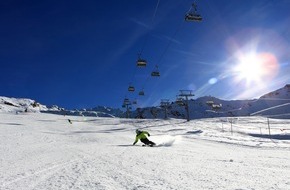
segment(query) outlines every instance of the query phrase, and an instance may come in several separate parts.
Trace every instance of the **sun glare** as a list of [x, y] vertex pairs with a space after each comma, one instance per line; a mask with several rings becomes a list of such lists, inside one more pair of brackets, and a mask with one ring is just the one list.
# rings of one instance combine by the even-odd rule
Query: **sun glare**
[[233, 70], [238, 81], [246, 81], [246, 84], [257, 83], [262, 83], [271, 80], [278, 72], [278, 65], [277, 60], [275, 56], [269, 53], [259, 53], [261, 54], [253, 53], [249, 53], [238, 58], [238, 63], [234, 68]]
[[263, 68], [261, 62], [261, 61], [256, 55], [252, 54], [250, 54], [250, 55], [242, 57], [239, 63], [236, 67], [235, 70], [238, 75], [241, 79], [245, 79], [248, 82], [257, 81], [255, 82], [259, 81], [263, 73]]

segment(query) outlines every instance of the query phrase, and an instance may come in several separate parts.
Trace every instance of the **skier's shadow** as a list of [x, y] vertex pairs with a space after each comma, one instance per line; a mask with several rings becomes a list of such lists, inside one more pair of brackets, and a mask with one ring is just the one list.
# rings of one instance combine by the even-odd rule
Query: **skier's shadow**
[[127, 144], [123, 145], [117, 145], [115, 146], [125, 147], [134, 146], [131, 144]]

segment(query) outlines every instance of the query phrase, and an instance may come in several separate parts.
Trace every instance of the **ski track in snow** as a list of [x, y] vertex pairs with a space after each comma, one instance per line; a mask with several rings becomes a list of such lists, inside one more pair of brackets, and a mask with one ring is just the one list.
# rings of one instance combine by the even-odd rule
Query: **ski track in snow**
[[[267, 134], [267, 122], [264, 118], [254, 117], [237, 119], [233, 125], [234, 130], [231, 134], [231, 124], [219, 119], [205, 119], [186, 122], [177, 119], [163, 120], [137, 120], [113, 118], [84, 119], [83, 117], [66, 117], [57, 115], [34, 113], [22, 114], [17, 115], [0, 113], [0, 161], [1, 165], [0, 184], [0, 190], [24, 189], [22, 190], [89, 189], [107, 190], [120, 189], [216, 189], [256, 189], [273, 189], [290, 190], [290, 140], [281, 140], [265, 138], [259, 138], [248, 135], [250, 133]], [[134, 132], [137, 127], [151, 132], [150, 140], [157, 142], [157, 147], [142, 147], [140, 142], [132, 146], [135, 136]], [[272, 120], [272, 134], [290, 135], [286, 131], [281, 132], [280, 128], [290, 129], [290, 120]], [[67, 118], [72, 120], [73, 124], [68, 123]]]

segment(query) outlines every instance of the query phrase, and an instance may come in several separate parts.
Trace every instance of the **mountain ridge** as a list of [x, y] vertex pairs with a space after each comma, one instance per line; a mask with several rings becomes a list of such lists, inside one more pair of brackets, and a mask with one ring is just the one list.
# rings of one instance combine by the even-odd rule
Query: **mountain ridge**
[[[258, 115], [279, 118], [290, 118], [290, 84], [287, 84], [283, 87], [263, 95], [259, 99], [243, 100], [224, 100], [211, 96], [205, 96], [189, 100], [189, 115], [190, 119], [208, 118], [217, 117], [230, 117], [245, 116]], [[34, 100], [23, 98], [11, 98], [0, 96], [0, 112], [12, 112], [16, 113], [25, 112], [39, 112], [66, 115], [72, 115], [98, 117], [126, 117], [127, 114], [119, 108], [112, 108], [104, 106], [97, 106], [93, 108], [81, 109], [67, 110], [56, 105], [50, 106], [43, 105]], [[152, 107], [138, 108], [134, 111], [130, 111], [129, 116], [132, 118], [160, 119], [165, 118], [165, 112], [163, 108], [158, 106]], [[172, 102], [168, 105], [167, 112], [168, 118], [177, 118], [184, 119], [187, 117], [185, 106], [181, 106], [176, 102]]]

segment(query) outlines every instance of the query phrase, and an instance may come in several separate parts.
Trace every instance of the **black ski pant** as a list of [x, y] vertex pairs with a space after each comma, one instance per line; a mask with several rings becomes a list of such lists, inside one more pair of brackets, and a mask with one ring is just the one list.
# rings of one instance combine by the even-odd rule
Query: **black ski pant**
[[155, 145], [155, 143], [151, 141], [147, 138], [143, 139], [140, 139], [140, 141], [147, 145]]

